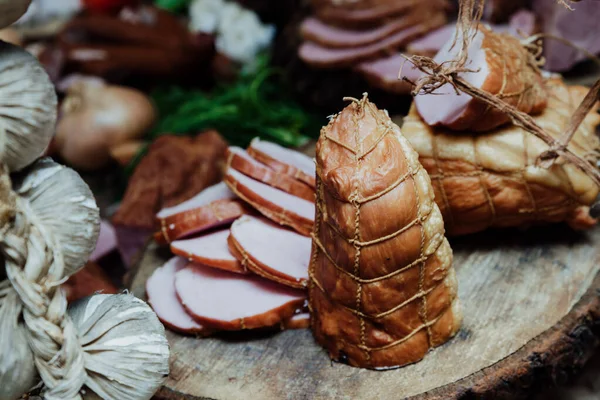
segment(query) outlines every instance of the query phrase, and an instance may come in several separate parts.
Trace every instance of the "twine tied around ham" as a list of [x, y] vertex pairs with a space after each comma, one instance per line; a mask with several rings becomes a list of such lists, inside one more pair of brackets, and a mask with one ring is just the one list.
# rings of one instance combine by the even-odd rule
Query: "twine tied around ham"
[[[458, 74], [476, 71], [465, 68], [468, 55], [468, 49], [474, 36], [477, 32], [478, 26], [483, 13], [484, 0], [460, 0], [459, 5], [459, 12], [453, 46], [460, 40], [461, 49], [456, 59], [439, 64], [431, 58], [423, 56], [405, 56], [406, 60], [413, 64], [415, 68], [423, 72], [424, 76], [415, 82], [402, 78], [415, 86], [412, 95], [431, 93], [445, 84], [450, 84], [457, 93], [463, 92], [509, 116], [513, 123], [539, 138], [548, 145], [549, 149], [540, 155], [535, 164], [545, 169], [551, 167], [558, 158], [562, 157], [586, 173], [595, 184], [600, 187], [600, 172], [595, 165], [574, 153], [568, 147], [569, 142], [585, 117], [600, 98], [600, 79], [595, 83], [573, 115], [565, 132], [559, 140], [555, 139], [541, 128], [531, 116], [504, 101], [499, 97], [478, 88], [472, 85]], [[540, 67], [541, 45], [539, 35], [535, 35], [521, 42], [529, 54], [528, 64], [536, 68]], [[559, 0], [560, 4], [571, 9], [566, 0]]]
[[67, 302], [64, 292], [59, 288], [65, 268], [63, 257], [51, 234], [41, 226], [35, 215], [30, 211], [25, 201], [14, 192], [6, 165], [0, 165], [0, 251], [4, 257], [8, 279], [0, 283], [0, 291], [10, 292], [14, 290], [23, 306], [22, 310], [29, 346], [33, 353], [35, 364], [45, 386], [44, 398], [50, 400], [81, 399], [80, 391], [86, 378], [83, 353], [75, 327], [67, 313]]

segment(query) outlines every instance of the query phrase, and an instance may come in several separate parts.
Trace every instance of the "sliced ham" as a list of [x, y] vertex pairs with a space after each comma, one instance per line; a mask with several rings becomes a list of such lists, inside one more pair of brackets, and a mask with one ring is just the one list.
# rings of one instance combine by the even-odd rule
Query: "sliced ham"
[[300, 181], [284, 173], [279, 172], [268, 166], [259, 162], [253, 158], [244, 150], [238, 147], [229, 147], [227, 155], [227, 168], [231, 167], [245, 175], [281, 190], [309, 201], [314, 201], [315, 196], [314, 189]]
[[204, 325], [223, 330], [234, 330], [251, 329], [274, 326], [278, 325], [292, 317], [297, 309], [304, 303], [306, 296], [304, 291], [289, 288], [253, 275], [245, 275], [233, 274], [202, 266], [191, 264], [186, 268], [176, 273], [175, 286], [178, 297], [186, 310], [199, 322]]
[[386, 91], [401, 94], [408, 94], [412, 89], [412, 84], [400, 78], [405, 77], [411, 81], [414, 82], [421, 77], [421, 73], [408, 61], [399, 53], [391, 56], [372, 61], [362, 63], [355, 69], [364, 76], [367, 81], [373, 86], [386, 90]]
[[197, 238], [176, 241], [172, 242], [170, 248], [173, 253], [180, 256], [185, 257], [191, 262], [198, 263], [211, 267], [242, 274], [248, 273], [247, 269], [230, 253], [228, 246], [228, 238], [230, 233], [228, 229], [207, 234]]
[[310, 315], [307, 311], [302, 313], [296, 314], [287, 320], [282, 323], [282, 329], [306, 329], [310, 328]]
[[309, 236], [311, 232], [314, 221], [315, 209], [314, 203], [289, 194], [248, 177], [230, 168], [226, 171], [225, 181], [230, 187], [233, 192], [256, 209], [265, 216], [273, 221], [283, 225], [289, 226], [304, 235]]
[[177, 297], [175, 289], [175, 277], [176, 273], [184, 268], [188, 263], [184, 258], [178, 257], [174, 257], [162, 266], [155, 270], [146, 283], [146, 292], [148, 297], [148, 301], [162, 323], [170, 329], [181, 333], [207, 335], [212, 332], [194, 320], [185, 310]]
[[235, 196], [223, 182], [221, 182], [203, 190], [195, 196], [175, 206], [162, 209], [157, 215], [157, 219], [162, 219], [190, 210], [205, 206], [215, 201], [225, 199], [233, 199]]
[[289, 175], [304, 182], [314, 188], [315, 184], [316, 167], [313, 159], [299, 152], [285, 148], [274, 143], [266, 141], [262, 141], [258, 138], [254, 138], [247, 150], [248, 154], [255, 159], [281, 173]]
[[175, 240], [184, 238], [194, 234], [229, 224], [241, 216], [251, 212], [245, 204], [238, 200], [233, 200], [225, 199], [211, 202], [206, 205], [160, 219], [161, 230], [154, 235], [155, 240], [160, 244], [170, 243]]
[[242, 263], [255, 273], [273, 281], [296, 288], [304, 288], [308, 279], [308, 267], [310, 260], [312, 243], [310, 238], [279, 226], [260, 218], [244, 216], [234, 222], [230, 228], [229, 244], [231, 252]]
[[403, 47], [415, 39], [430, 31], [442, 25], [447, 21], [444, 13], [435, 13], [423, 23], [415, 26], [408, 27], [397, 32], [380, 41], [367, 45], [359, 47], [334, 49], [321, 46], [313, 42], [304, 42], [299, 49], [299, 57], [305, 62], [313, 67], [324, 68], [336, 68], [349, 67], [359, 62], [379, 57], [388, 54], [393, 51]]

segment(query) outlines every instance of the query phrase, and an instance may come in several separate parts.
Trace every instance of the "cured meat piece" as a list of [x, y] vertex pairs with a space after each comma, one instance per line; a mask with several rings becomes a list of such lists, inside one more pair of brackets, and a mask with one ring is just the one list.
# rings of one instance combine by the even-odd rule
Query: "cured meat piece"
[[[414, 68], [412, 64], [405, 59], [400, 53], [391, 56], [373, 61], [363, 62], [355, 69], [362, 74], [368, 82], [372, 85], [394, 93], [403, 94], [409, 94], [412, 89], [412, 84], [400, 78], [405, 77], [411, 81], [414, 82], [421, 77], [421, 72]], [[401, 76], [398, 75], [401, 70]]]
[[306, 297], [304, 292], [283, 286], [256, 276], [233, 274], [197, 265], [192, 264], [176, 273], [175, 282], [176, 292], [186, 310], [200, 323], [215, 328], [225, 330], [234, 330], [251, 329], [275, 326], [292, 317], [296, 309], [302, 305]]
[[270, 280], [295, 288], [305, 288], [308, 277], [308, 268], [311, 250], [311, 239], [284, 228], [282, 228], [262, 219], [245, 216], [235, 221], [232, 225], [230, 230], [229, 243], [231, 251], [240, 262], [253, 272]]
[[207, 234], [197, 238], [176, 241], [172, 242], [170, 247], [172, 252], [177, 255], [187, 258], [189, 261], [207, 266], [232, 272], [244, 274], [248, 273], [247, 269], [233, 256], [229, 250], [228, 245], [229, 229]]
[[340, 68], [353, 66], [356, 63], [386, 55], [391, 51], [401, 48], [415, 39], [432, 30], [446, 23], [446, 17], [444, 13], [436, 13], [421, 24], [409, 27], [401, 30], [377, 42], [360, 47], [346, 48], [339, 48], [335, 49], [324, 47], [312, 42], [304, 42], [300, 47], [298, 51], [299, 57], [305, 62], [313, 67], [322, 68]]
[[161, 230], [154, 235], [154, 239], [160, 244], [166, 244], [178, 239], [184, 238], [190, 235], [229, 224], [241, 216], [251, 212], [245, 204], [238, 200], [229, 200], [225, 199], [212, 202], [207, 205], [160, 219], [161, 226]]
[[101, 266], [90, 260], [83, 268], [69, 278], [62, 286], [66, 294], [68, 303], [71, 303], [85, 297], [90, 296], [96, 293], [111, 294], [119, 293], [117, 289]]
[[162, 266], [155, 270], [146, 283], [146, 291], [149, 303], [162, 323], [170, 329], [181, 333], [201, 335], [205, 336], [212, 332], [194, 320], [185, 310], [177, 297], [175, 290], [175, 277], [176, 273], [184, 268], [188, 263], [184, 258], [178, 257], [174, 257]]
[[285, 173], [279, 172], [257, 161], [245, 152], [246, 151], [238, 147], [232, 147], [228, 148], [227, 168], [231, 167], [245, 175], [281, 190], [309, 201], [314, 201], [315, 194], [313, 188], [294, 178]]
[[[546, 107], [547, 95], [541, 73], [530, 62], [531, 55], [520, 43], [517, 39], [509, 35], [495, 33], [481, 24], [470, 45], [468, 52], [468, 60], [464, 67], [477, 72], [464, 72], [459, 75], [474, 86], [497, 96], [525, 113], [534, 114], [540, 113]], [[509, 122], [509, 116], [462, 92], [457, 93], [450, 84], [445, 84], [430, 94], [423, 94], [415, 97], [415, 104], [420, 115], [431, 126], [444, 126], [454, 130], [486, 131]], [[439, 63], [455, 59], [461, 46], [452, 46], [454, 40], [450, 39], [433, 59]]]
[[279, 190], [248, 177], [230, 168], [226, 174], [225, 181], [236, 195], [237, 195], [265, 216], [273, 221], [283, 225], [289, 226], [304, 235], [309, 236], [311, 231], [314, 219], [314, 203], [308, 201]]
[[260, 162], [267, 165], [278, 172], [286, 174], [300, 180], [314, 188], [315, 186], [315, 165], [313, 160], [309, 157], [296, 151], [288, 149], [271, 142], [266, 141], [262, 141], [258, 138], [254, 138], [247, 150], [248, 154], [255, 159]]
[[[403, 133], [419, 154], [421, 162], [431, 177], [436, 200], [444, 218], [446, 230], [449, 234], [456, 235], [477, 232], [492, 227], [526, 226], [535, 223], [545, 223], [565, 221], [579, 228], [592, 225], [596, 222], [587, 214], [587, 206], [593, 203], [600, 191], [587, 175], [573, 165], [565, 161], [558, 161], [549, 169], [536, 167], [536, 158], [549, 147], [539, 139], [520, 127], [510, 125], [476, 136], [468, 131], [460, 133], [430, 127], [421, 119], [413, 106], [403, 124]], [[565, 131], [572, 114], [587, 93], [587, 89], [580, 86], [567, 87], [560, 79], [552, 79], [547, 82], [549, 96], [546, 110], [534, 119], [549, 134], [558, 140]], [[593, 110], [582, 123], [568, 146], [571, 151], [596, 164], [600, 142], [595, 134], [595, 129], [600, 121], [600, 115]]]
[[229, 199], [234, 199], [235, 195], [229, 189], [225, 183], [220, 182], [212, 186], [208, 187], [193, 197], [183, 202], [171, 207], [164, 208], [157, 213], [157, 219], [163, 219], [187, 211], [202, 207], [208, 205], [208, 204], [218, 200]]
[[433, 199], [433, 191], [429, 177], [418, 161], [418, 156], [386, 113], [377, 109], [365, 96], [362, 100], [354, 100], [323, 129], [317, 145], [317, 212], [313, 241], [313, 256], [310, 267], [309, 296], [313, 333], [317, 342], [326, 348], [333, 359], [346, 362], [353, 366], [377, 369], [393, 368], [418, 361], [432, 348], [445, 342], [457, 332], [461, 321], [455, 273], [452, 264], [452, 251], [444, 235], [444, 224], [439, 210]]
[[306, 312], [302, 313], [296, 314], [287, 320], [282, 323], [282, 329], [305, 329], [310, 328], [310, 314]]

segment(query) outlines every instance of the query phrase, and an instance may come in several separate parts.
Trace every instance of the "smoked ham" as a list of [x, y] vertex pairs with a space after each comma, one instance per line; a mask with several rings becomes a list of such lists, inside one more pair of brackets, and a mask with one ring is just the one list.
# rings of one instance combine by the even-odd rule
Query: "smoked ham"
[[[586, 208], [596, 200], [599, 189], [586, 174], [573, 165], [559, 158], [549, 170], [536, 166], [537, 157], [549, 148], [542, 141], [522, 128], [512, 125], [496, 129], [484, 134], [474, 135], [468, 131], [461, 133], [430, 127], [421, 119], [413, 106], [404, 121], [402, 131], [419, 154], [421, 162], [431, 177], [436, 200], [443, 215], [447, 233], [454, 235], [472, 233], [492, 227], [524, 226], [536, 223], [565, 221], [577, 228], [593, 226], [596, 221], [589, 216]], [[548, 106], [535, 120], [547, 133], [558, 140], [565, 131], [571, 116], [588, 91], [582, 86], [567, 87], [558, 77], [548, 80]], [[567, 147], [581, 157], [597, 163], [600, 143], [595, 133], [595, 128], [600, 122], [600, 116], [595, 110], [588, 114]]]
[[364, 76], [367, 81], [373, 86], [381, 88], [393, 93], [404, 94], [409, 94], [412, 89], [412, 84], [402, 79], [404, 77], [415, 83], [421, 76], [421, 72], [414, 68], [412, 64], [406, 60], [401, 53], [397, 53], [388, 57], [372, 61], [362, 63], [355, 69]]
[[175, 254], [187, 258], [189, 261], [211, 267], [242, 274], [248, 273], [247, 269], [230, 253], [228, 246], [228, 238], [231, 232], [227, 229], [207, 234], [196, 238], [175, 241], [170, 244], [171, 251]]
[[277, 223], [291, 227], [300, 233], [307, 236], [310, 235], [314, 219], [314, 203], [289, 194], [253, 179], [246, 176], [231, 168], [226, 171], [225, 181], [234, 193], [269, 219]]
[[246, 151], [238, 147], [229, 147], [227, 154], [227, 168], [231, 168], [243, 174], [276, 188], [309, 201], [314, 201], [315, 194], [313, 188], [294, 178], [285, 173], [279, 172], [257, 161], [246, 153]]
[[452, 264], [452, 251], [444, 235], [444, 226], [440, 212], [433, 199], [433, 191], [429, 177], [418, 161], [418, 156], [385, 112], [378, 110], [365, 96], [362, 100], [354, 100], [323, 129], [317, 145], [317, 212], [313, 237], [313, 254], [310, 266], [309, 298], [312, 318], [312, 330], [317, 342], [326, 348], [332, 358], [354, 366], [377, 369], [393, 368], [418, 361], [432, 348], [445, 342], [457, 332], [461, 321], [455, 273]]
[[207, 335], [211, 333], [207, 328], [198, 323], [188, 314], [180, 303], [175, 291], [175, 277], [176, 273], [184, 268], [188, 263], [184, 258], [178, 257], [174, 257], [162, 266], [155, 270], [146, 283], [146, 291], [149, 303], [163, 324], [172, 330], [182, 333], [201, 335]]
[[[473, 71], [458, 74], [474, 86], [500, 98], [527, 114], [538, 114], [546, 107], [547, 95], [541, 73], [534, 64], [533, 56], [520, 44], [519, 40], [507, 34], [495, 33], [483, 25], [479, 25], [479, 29], [473, 37], [468, 50], [468, 60], [464, 67]], [[416, 108], [425, 122], [432, 126], [444, 126], [454, 130], [486, 131], [509, 122], [509, 116], [462, 92], [457, 93], [448, 82], [429, 94], [418, 94], [415, 99]], [[455, 60], [461, 48], [459, 44], [453, 46], [453, 39], [451, 38], [434, 58], [437, 63]]]
[[160, 244], [170, 243], [175, 240], [187, 237], [193, 234], [197, 233], [229, 224], [241, 216], [252, 212], [244, 203], [238, 200], [231, 200], [225, 199], [211, 202], [204, 206], [175, 214], [160, 219], [161, 230], [154, 235], [154, 239]]
[[164, 208], [157, 213], [157, 218], [160, 220], [187, 211], [208, 205], [208, 204], [218, 200], [231, 199], [235, 198], [235, 196], [229, 189], [225, 183], [221, 182], [206, 188], [196, 195], [189, 199], [171, 207]]
[[253, 272], [270, 280], [295, 288], [305, 288], [308, 277], [308, 265], [310, 260], [311, 244], [310, 238], [255, 217], [244, 216], [234, 222], [230, 230], [229, 243], [231, 251], [241, 263]]
[[176, 273], [175, 280], [176, 293], [183, 306], [194, 319], [203, 325], [222, 330], [231, 330], [252, 329], [276, 326], [292, 317], [297, 309], [304, 303], [306, 296], [304, 292], [277, 284], [256, 276], [234, 274], [207, 267], [192, 264]]
[[306, 312], [296, 314], [289, 319], [282, 323], [282, 329], [306, 329], [310, 327], [310, 314]]
[[289, 175], [315, 188], [315, 165], [313, 160], [309, 157], [296, 151], [288, 149], [271, 142], [266, 141], [262, 141], [258, 138], [254, 138], [247, 149], [247, 153], [256, 160], [270, 167], [278, 172]]

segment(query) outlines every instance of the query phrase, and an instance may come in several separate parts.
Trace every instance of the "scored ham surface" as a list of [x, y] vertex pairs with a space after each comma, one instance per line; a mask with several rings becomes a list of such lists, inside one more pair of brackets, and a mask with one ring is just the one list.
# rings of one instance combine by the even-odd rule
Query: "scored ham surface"
[[157, 213], [157, 218], [162, 219], [190, 210], [205, 206], [215, 201], [225, 199], [232, 199], [236, 197], [222, 181], [212, 186], [208, 187], [193, 197], [183, 202], [172, 207], [168, 207], [163, 209]]
[[198, 265], [192, 264], [176, 273], [175, 280], [176, 292], [183, 306], [194, 319], [202, 324], [216, 329], [229, 330], [251, 329], [276, 326], [292, 317], [297, 309], [301, 307], [306, 298], [305, 292], [274, 283], [257, 276], [234, 274]]
[[197, 233], [221, 226], [229, 224], [241, 216], [252, 212], [244, 203], [238, 200], [225, 200], [217, 200], [200, 207], [182, 212], [160, 219], [161, 230], [154, 235], [155, 240], [161, 244], [169, 243], [175, 240], [184, 238], [193, 234]]
[[229, 147], [227, 154], [227, 168], [232, 168], [252, 178], [281, 190], [309, 201], [314, 201], [315, 194], [313, 188], [302, 182], [284, 173], [277, 171], [270, 167], [261, 163], [252, 157], [244, 150], [238, 147]]
[[400, 78], [407, 77], [411, 82], [415, 82], [423, 75], [404, 57], [399, 53], [385, 58], [378, 59], [378, 60], [361, 63], [356, 69], [360, 73], [364, 76], [367, 81], [372, 85], [394, 93], [403, 94], [407, 94], [411, 92], [412, 88], [412, 84]]
[[372, 59], [389, 54], [389, 52], [403, 47], [415, 39], [430, 31], [446, 23], [446, 15], [442, 12], [434, 12], [432, 15], [420, 24], [408, 27], [394, 33], [381, 40], [367, 45], [349, 48], [334, 48], [324, 47], [313, 42], [307, 41], [302, 44], [298, 51], [299, 57], [305, 62], [313, 67], [324, 68], [341, 68], [354, 66], [355, 63]]
[[194, 320], [185, 310], [177, 297], [175, 290], [175, 277], [176, 273], [184, 268], [188, 263], [184, 258], [178, 257], [174, 257], [168, 261], [161, 267], [154, 271], [146, 283], [146, 291], [149, 303], [163, 324], [172, 330], [182, 333], [201, 335], [206, 335], [212, 332]]
[[[541, 73], [532, 63], [531, 54], [520, 44], [519, 40], [507, 34], [496, 34], [481, 24], [468, 49], [468, 60], [464, 67], [475, 71], [458, 74], [472, 85], [502, 99], [525, 113], [534, 114], [540, 113], [546, 107], [547, 95]], [[415, 104], [420, 115], [431, 126], [444, 126], [454, 130], [487, 131], [510, 121], [509, 116], [464, 93], [457, 93], [449, 83], [438, 88], [430, 94], [420, 94], [415, 97]], [[435, 57], [435, 61], [440, 63], [455, 59], [461, 46], [452, 46], [454, 40], [450, 39]]]
[[333, 359], [355, 366], [377, 369], [397, 367], [418, 361], [432, 348], [445, 342], [457, 332], [461, 322], [455, 273], [452, 264], [452, 251], [444, 235], [444, 224], [439, 210], [433, 199], [433, 191], [429, 177], [418, 161], [418, 156], [386, 113], [377, 109], [365, 96], [362, 100], [355, 100], [339, 114], [322, 130], [317, 146], [317, 212], [313, 241], [313, 254], [310, 266], [309, 297], [314, 338], [326, 348]]
[[248, 177], [233, 169], [229, 168], [226, 173], [225, 181], [234, 193], [261, 213], [268, 218], [277, 223], [291, 227], [300, 233], [307, 236], [310, 235], [314, 220], [314, 203], [297, 197]]
[[259, 218], [244, 216], [234, 222], [231, 227], [229, 241], [231, 251], [241, 263], [253, 272], [270, 280], [289, 286], [297, 288], [305, 288], [308, 277], [308, 268], [311, 251], [311, 239], [289, 230]]
[[278, 172], [286, 174], [300, 180], [314, 188], [315, 186], [315, 162], [309, 157], [296, 151], [288, 149], [271, 142], [265, 141], [255, 138], [250, 144], [246, 152], [256, 160], [270, 167]]
[[230, 253], [228, 246], [228, 238], [231, 232], [227, 229], [204, 235], [200, 237], [172, 242], [170, 248], [173, 253], [180, 256], [185, 257], [192, 262], [202, 264], [211, 267], [242, 274], [248, 273], [247, 269]]

